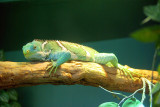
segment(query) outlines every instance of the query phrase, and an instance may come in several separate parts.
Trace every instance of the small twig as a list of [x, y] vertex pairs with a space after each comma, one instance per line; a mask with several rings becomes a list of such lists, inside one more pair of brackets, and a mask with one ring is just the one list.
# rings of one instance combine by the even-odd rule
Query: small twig
[[149, 89], [150, 102], [150, 107], [152, 107], [152, 87], [151, 89], [152, 85], [152, 84], [149, 80], [145, 79], [148, 85]]
[[121, 93], [113, 92], [106, 89], [101, 86], [99, 86], [99, 87], [108, 92], [114, 94], [120, 95], [124, 97], [128, 97], [127, 96]]
[[[159, 49], [158, 46], [155, 50], [152, 63], [152, 69], [150, 70], [154, 71], [155, 67], [155, 66], [157, 55]], [[154, 80], [153, 79], [153, 73], [152, 71], [152, 76], [151, 80]], [[153, 81], [151, 81], [151, 82], [152, 82]]]
[[142, 104], [145, 98], [146, 98], [145, 94], [146, 86], [145, 78], [142, 78], [143, 86], [143, 90], [141, 102]]
[[134, 93], [122, 99], [118, 105], [120, 105], [124, 100], [133, 96], [139, 91], [143, 90], [143, 88], [136, 90]]
[[150, 17], [146, 17], [141, 23], [142, 24], [144, 24], [150, 21], [152, 19]]

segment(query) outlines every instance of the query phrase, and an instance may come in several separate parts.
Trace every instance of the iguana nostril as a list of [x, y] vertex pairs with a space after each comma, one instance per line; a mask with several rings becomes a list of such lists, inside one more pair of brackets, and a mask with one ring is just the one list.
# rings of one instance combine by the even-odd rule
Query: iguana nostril
[[23, 51], [24, 56], [25, 55], [29, 53], [30, 51], [28, 49], [27, 51]]

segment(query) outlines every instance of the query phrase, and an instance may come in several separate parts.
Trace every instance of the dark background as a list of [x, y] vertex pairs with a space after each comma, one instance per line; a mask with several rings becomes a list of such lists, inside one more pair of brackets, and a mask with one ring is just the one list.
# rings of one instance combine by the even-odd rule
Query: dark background
[[0, 0], [0, 37], [1, 42], [0, 49], [4, 49], [6, 51], [17, 50], [21, 50], [22, 46], [28, 42], [29, 42], [36, 38], [41, 39], [50, 39], [63, 40], [80, 43], [84, 42], [104, 40], [116, 38], [128, 37], [130, 33], [141, 27], [154, 23], [150, 21], [148, 24], [142, 25], [140, 24], [142, 20], [146, 17], [143, 13], [143, 6], [154, 4], [156, 4], [156, 0]]

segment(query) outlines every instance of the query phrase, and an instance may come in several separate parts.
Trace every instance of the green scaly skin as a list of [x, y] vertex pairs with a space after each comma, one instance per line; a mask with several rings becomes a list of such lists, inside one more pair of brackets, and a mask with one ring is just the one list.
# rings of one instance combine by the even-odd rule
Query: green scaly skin
[[[87, 61], [103, 64], [111, 63], [114, 67], [118, 68], [123, 71], [125, 75], [129, 75], [133, 80], [133, 78], [131, 74], [132, 71], [129, 70], [120, 64], [119, 65], [118, 60], [116, 56], [112, 53], [100, 53], [93, 49], [89, 47], [81, 45], [80, 44], [63, 41], [53, 40], [32, 40], [34, 41], [30, 42], [23, 46], [22, 51], [23, 49], [23, 53], [26, 59], [32, 61], [50, 61], [52, 62], [52, 66], [48, 67], [48, 69], [51, 68], [50, 72], [49, 73], [50, 75], [54, 68], [55, 68], [54, 74], [56, 71], [57, 67], [69, 60], [74, 60]], [[54, 62], [55, 61], [57, 62]]]

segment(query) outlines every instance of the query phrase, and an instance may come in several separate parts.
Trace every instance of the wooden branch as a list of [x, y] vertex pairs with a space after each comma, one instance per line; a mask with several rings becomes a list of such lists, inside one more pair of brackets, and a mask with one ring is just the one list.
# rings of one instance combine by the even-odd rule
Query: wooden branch
[[[73, 61], [62, 64], [57, 70], [56, 74], [52, 73], [49, 77], [49, 71], [46, 71], [46, 68], [52, 63], [48, 62], [13, 62], [3, 61], [5, 62], [0, 62], [0, 89], [13, 88], [17, 87], [30, 86], [43, 84], [64, 85], [71, 85], [78, 84], [92, 86], [98, 87], [99, 85], [107, 89], [112, 90], [116, 90], [128, 92], [133, 92], [138, 89], [143, 87], [142, 86], [142, 82], [141, 77], [135, 74], [132, 74], [134, 78], [134, 80], [133, 80], [129, 77], [124, 75], [122, 71], [113, 67], [109, 67], [95, 63], [89, 62], [83, 62]], [[129, 68], [135, 72], [140, 74], [144, 77], [150, 80], [152, 72], [148, 70], [144, 70]], [[158, 72], [154, 71], [153, 79], [153, 83], [157, 83], [160, 79], [160, 76], [158, 76]]]

